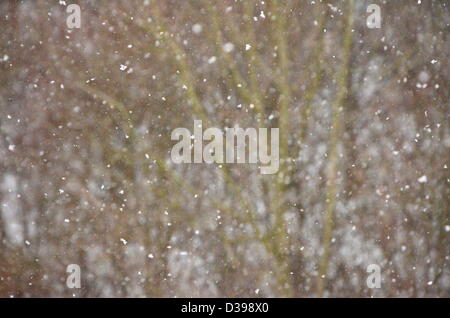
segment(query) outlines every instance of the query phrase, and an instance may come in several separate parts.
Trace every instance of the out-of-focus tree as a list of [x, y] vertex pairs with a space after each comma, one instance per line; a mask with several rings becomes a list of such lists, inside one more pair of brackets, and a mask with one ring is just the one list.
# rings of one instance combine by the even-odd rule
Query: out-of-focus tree
[[[449, 296], [448, 262], [449, 248], [449, 128], [448, 5], [446, 1], [378, 1], [383, 20], [379, 30], [366, 27], [367, 7], [372, 1], [191, 0], [80, 1], [82, 28], [68, 29], [66, 1], [10, 1], [0, 2], [0, 264], [0, 297], [52, 296], [217, 296], [221, 297], [256, 296], [300, 297], [311, 296]], [[194, 119], [203, 119], [203, 127], [280, 127], [280, 171], [274, 175], [261, 175], [256, 165], [175, 164], [170, 161], [171, 131], [179, 126], [192, 130]], [[66, 282], [68, 264], [79, 264], [82, 271], [82, 289], [67, 289]], [[376, 263], [382, 268], [382, 289], [368, 289], [366, 267]]]

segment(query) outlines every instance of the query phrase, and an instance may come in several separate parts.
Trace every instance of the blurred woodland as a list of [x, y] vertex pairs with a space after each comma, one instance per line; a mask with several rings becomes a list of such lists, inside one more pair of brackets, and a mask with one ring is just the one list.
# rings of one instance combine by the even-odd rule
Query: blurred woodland
[[[444, 0], [399, 1], [201, 0], [21, 1], [5, 0], [0, 5], [0, 297], [436, 297], [450, 297], [449, 262], [449, 145], [449, 2]], [[192, 130], [193, 120], [202, 118], [204, 127], [280, 127], [280, 170], [275, 175], [261, 175], [256, 164], [174, 164], [170, 159], [171, 131], [179, 126]], [[66, 285], [66, 266], [77, 263], [81, 269], [81, 289], [70, 289]], [[371, 2], [380, 5], [382, 21], [380, 29], [368, 29], [366, 8]], [[383, 281], [379, 290], [366, 287], [368, 264], [379, 264]], [[77, 2], [81, 9], [81, 28], [68, 29], [66, 6]]]

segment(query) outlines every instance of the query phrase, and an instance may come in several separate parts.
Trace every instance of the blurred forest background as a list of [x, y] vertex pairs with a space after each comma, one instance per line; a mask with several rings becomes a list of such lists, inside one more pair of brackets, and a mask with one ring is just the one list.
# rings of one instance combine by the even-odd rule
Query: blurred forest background
[[[449, 2], [444, 0], [354, 1], [246, 0], [16, 1], [0, 1], [0, 297], [8, 297], [350, 297], [449, 297], [449, 156]], [[205, 127], [280, 127], [280, 169], [277, 175], [261, 175], [257, 165], [172, 164], [170, 132], [179, 126], [192, 130], [194, 119], [202, 119]], [[81, 29], [68, 29], [66, 7], [73, 2], [81, 6]], [[381, 29], [368, 29], [366, 8], [371, 2], [381, 6]], [[368, 264], [380, 265], [382, 281], [380, 290], [366, 287]], [[69, 289], [66, 285], [68, 264], [81, 266], [81, 289]]]

